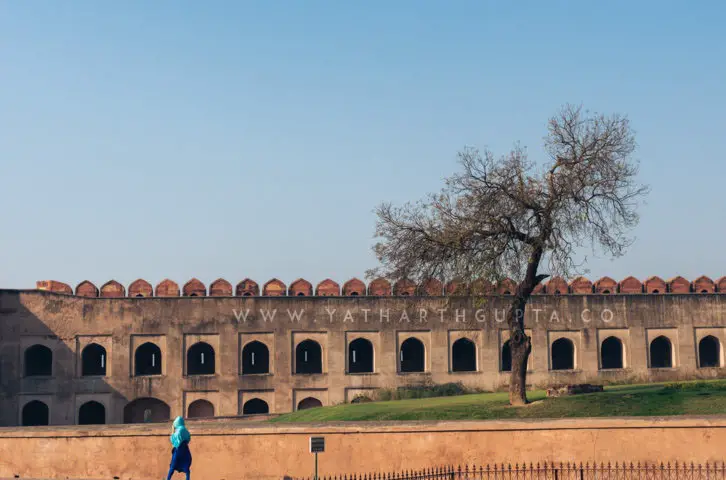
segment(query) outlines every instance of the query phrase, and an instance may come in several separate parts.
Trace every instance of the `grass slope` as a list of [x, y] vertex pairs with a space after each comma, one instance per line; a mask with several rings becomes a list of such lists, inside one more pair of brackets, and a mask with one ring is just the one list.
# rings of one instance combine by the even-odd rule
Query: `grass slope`
[[726, 413], [726, 380], [716, 380], [660, 384], [618, 386], [606, 387], [605, 392], [556, 398], [546, 398], [544, 391], [529, 392], [528, 397], [533, 403], [524, 407], [509, 407], [507, 393], [491, 393], [409, 400], [348, 404], [299, 411], [273, 418], [271, 422], [375, 421], [410, 420], [453, 420], [588, 417], [625, 416], [658, 416], [722, 414]]

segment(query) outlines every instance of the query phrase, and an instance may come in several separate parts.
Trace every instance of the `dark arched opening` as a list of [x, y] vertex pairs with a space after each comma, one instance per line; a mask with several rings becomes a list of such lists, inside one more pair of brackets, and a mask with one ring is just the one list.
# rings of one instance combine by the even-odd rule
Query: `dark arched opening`
[[163, 401], [153, 398], [139, 398], [127, 404], [124, 408], [124, 423], [152, 423], [165, 422], [170, 419], [170, 407]]
[[501, 372], [511, 372], [512, 364], [511, 352], [510, 341], [508, 340], [502, 345], [501, 356]]
[[85, 347], [82, 352], [82, 376], [106, 376], [106, 365], [107, 361], [105, 348], [97, 344], [93, 343]]
[[348, 352], [348, 363], [349, 373], [372, 373], [374, 365], [374, 352], [372, 343], [368, 340], [363, 338], [358, 338], [350, 342]]
[[245, 402], [243, 406], [243, 415], [265, 414], [269, 414], [269, 406], [265, 401], [258, 398], [254, 398]]
[[618, 337], [607, 337], [602, 343], [601, 348], [601, 369], [622, 369], [624, 365], [623, 358], [623, 346], [621, 341]]
[[156, 345], [150, 342], [147, 342], [138, 347], [135, 352], [135, 375], [160, 375], [162, 372], [162, 357], [160, 348]]
[[425, 372], [425, 349], [423, 343], [416, 338], [411, 337], [407, 339], [401, 344], [400, 351], [400, 371], [404, 373], [419, 372]]
[[242, 374], [265, 374], [269, 373], [269, 351], [267, 347], [264, 343], [257, 341], [252, 341], [245, 345], [242, 352]]
[[307, 397], [298, 403], [297, 410], [306, 410], [306, 409], [322, 407], [321, 401], [313, 397]]
[[359, 395], [352, 399], [353, 400], [349, 403], [355, 404], [360, 403], [369, 403], [373, 401], [367, 396], [363, 395]]
[[465, 338], [461, 338], [454, 342], [452, 346], [452, 372], [467, 372], [476, 371], [476, 346], [472, 340]]
[[295, 374], [318, 374], [322, 373], [322, 351], [320, 345], [316, 342], [312, 340], [305, 340], [297, 345], [296, 350], [296, 355]]
[[212, 403], [208, 401], [203, 399], [199, 399], [191, 403], [188, 407], [187, 418], [207, 418], [214, 417], [214, 407]]
[[721, 362], [720, 357], [721, 356], [720, 349], [720, 343], [718, 339], [713, 336], [709, 335], [700, 340], [698, 345], [699, 363], [699, 367], [703, 368], [714, 367], [720, 367]]
[[198, 342], [191, 346], [187, 352], [187, 375], [211, 375], [215, 374], [215, 352], [212, 346], [204, 342]]
[[651, 342], [649, 350], [650, 350], [650, 354], [651, 368], [672, 368], [673, 364], [672, 353], [672, 346], [670, 340], [664, 336], [659, 336]]
[[47, 347], [42, 345], [33, 345], [25, 350], [24, 355], [25, 376], [52, 376], [52, 371], [53, 355], [51, 350]]
[[566, 338], [559, 338], [552, 343], [551, 351], [552, 361], [552, 370], [570, 370], [574, 369], [574, 345], [572, 341]]
[[78, 415], [78, 425], [87, 425], [106, 424], [106, 412], [104, 404], [94, 401], [90, 401], [85, 403], [80, 407]]
[[22, 426], [36, 426], [49, 425], [49, 407], [44, 403], [37, 400], [33, 400], [24, 405], [22, 412], [22, 418], [21, 420]]

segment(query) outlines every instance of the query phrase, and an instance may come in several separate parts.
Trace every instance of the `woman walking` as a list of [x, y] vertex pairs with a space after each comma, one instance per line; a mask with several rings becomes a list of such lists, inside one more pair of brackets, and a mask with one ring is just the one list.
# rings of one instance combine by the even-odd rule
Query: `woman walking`
[[190, 480], [190, 469], [192, 461], [192, 456], [188, 445], [191, 439], [191, 435], [185, 426], [183, 418], [179, 416], [173, 422], [172, 434], [170, 439], [173, 446], [172, 453], [172, 457], [168, 474], [167, 480], [171, 480], [172, 476], [175, 471], [182, 472], [186, 474], [186, 480]]

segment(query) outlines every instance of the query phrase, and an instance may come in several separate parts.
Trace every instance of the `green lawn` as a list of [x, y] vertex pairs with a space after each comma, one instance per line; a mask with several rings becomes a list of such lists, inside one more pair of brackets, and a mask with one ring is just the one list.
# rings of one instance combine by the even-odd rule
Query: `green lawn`
[[550, 418], [583, 417], [692, 415], [726, 414], [726, 380], [715, 380], [659, 384], [616, 386], [606, 387], [605, 392], [547, 399], [543, 391], [534, 391], [527, 393], [532, 404], [522, 407], [509, 407], [507, 393], [490, 393], [421, 399], [349, 404], [299, 411], [273, 418], [271, 422], [373, 421], [412, 420], [460, 420], [483, 419]]

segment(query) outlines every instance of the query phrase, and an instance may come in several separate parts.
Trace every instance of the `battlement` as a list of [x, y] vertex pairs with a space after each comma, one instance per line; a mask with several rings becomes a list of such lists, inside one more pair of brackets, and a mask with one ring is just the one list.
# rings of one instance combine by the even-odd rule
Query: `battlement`
[[[238, 282], [234, 288], [228, 280], [220, 278], [210, 283], [209, 290], [199, 279], [193, 278], [181, 286], [169, 279], [164, 279], [154, 287], [144, 279], [138, 279], [131, 283], [127, 289], [120, 283], [114, 280], [108, 281], [99, 288], [87, 279], [76, 286], [75, 291], [68, 284], [53, 280], [37, 281], [36, 289], [57, 293], [87, 297], [119, 298], [124, 297], [195, 297], [264, 296], [268, 297], [289, 296], [454, 296], [481, 295], [512, 295], [516, 288], [516, 282], [508, 278], [495, 283], [483, 279], [467, 284], [453, 279], [445, 283], [433, 277], [417, 284], [408, 279], [400, 279], [392, 283], [384, 278], [373, 279], [368, 285], [354, 277], [341, 286], [329, 278], [319, 282], [315, 288], [310, 282], [302, 278], [295, 280], [288, 286], [277, 278], [267, 281], [261, 288], [257, 282], [248, 278]], [[706, 276], [701, 276], [692, 281], [679, 276], [666, 280], [653, 275], [642, 282], [631, 275], [619, 281], [606, 276], [594, 282], [580, 276], [568, 281], [561, 277], [553, 277], [535, 289], [534, 294], [539, 295], [618, 294], [697, 294], [726, 293], [726, 275], [715, 281]]]

